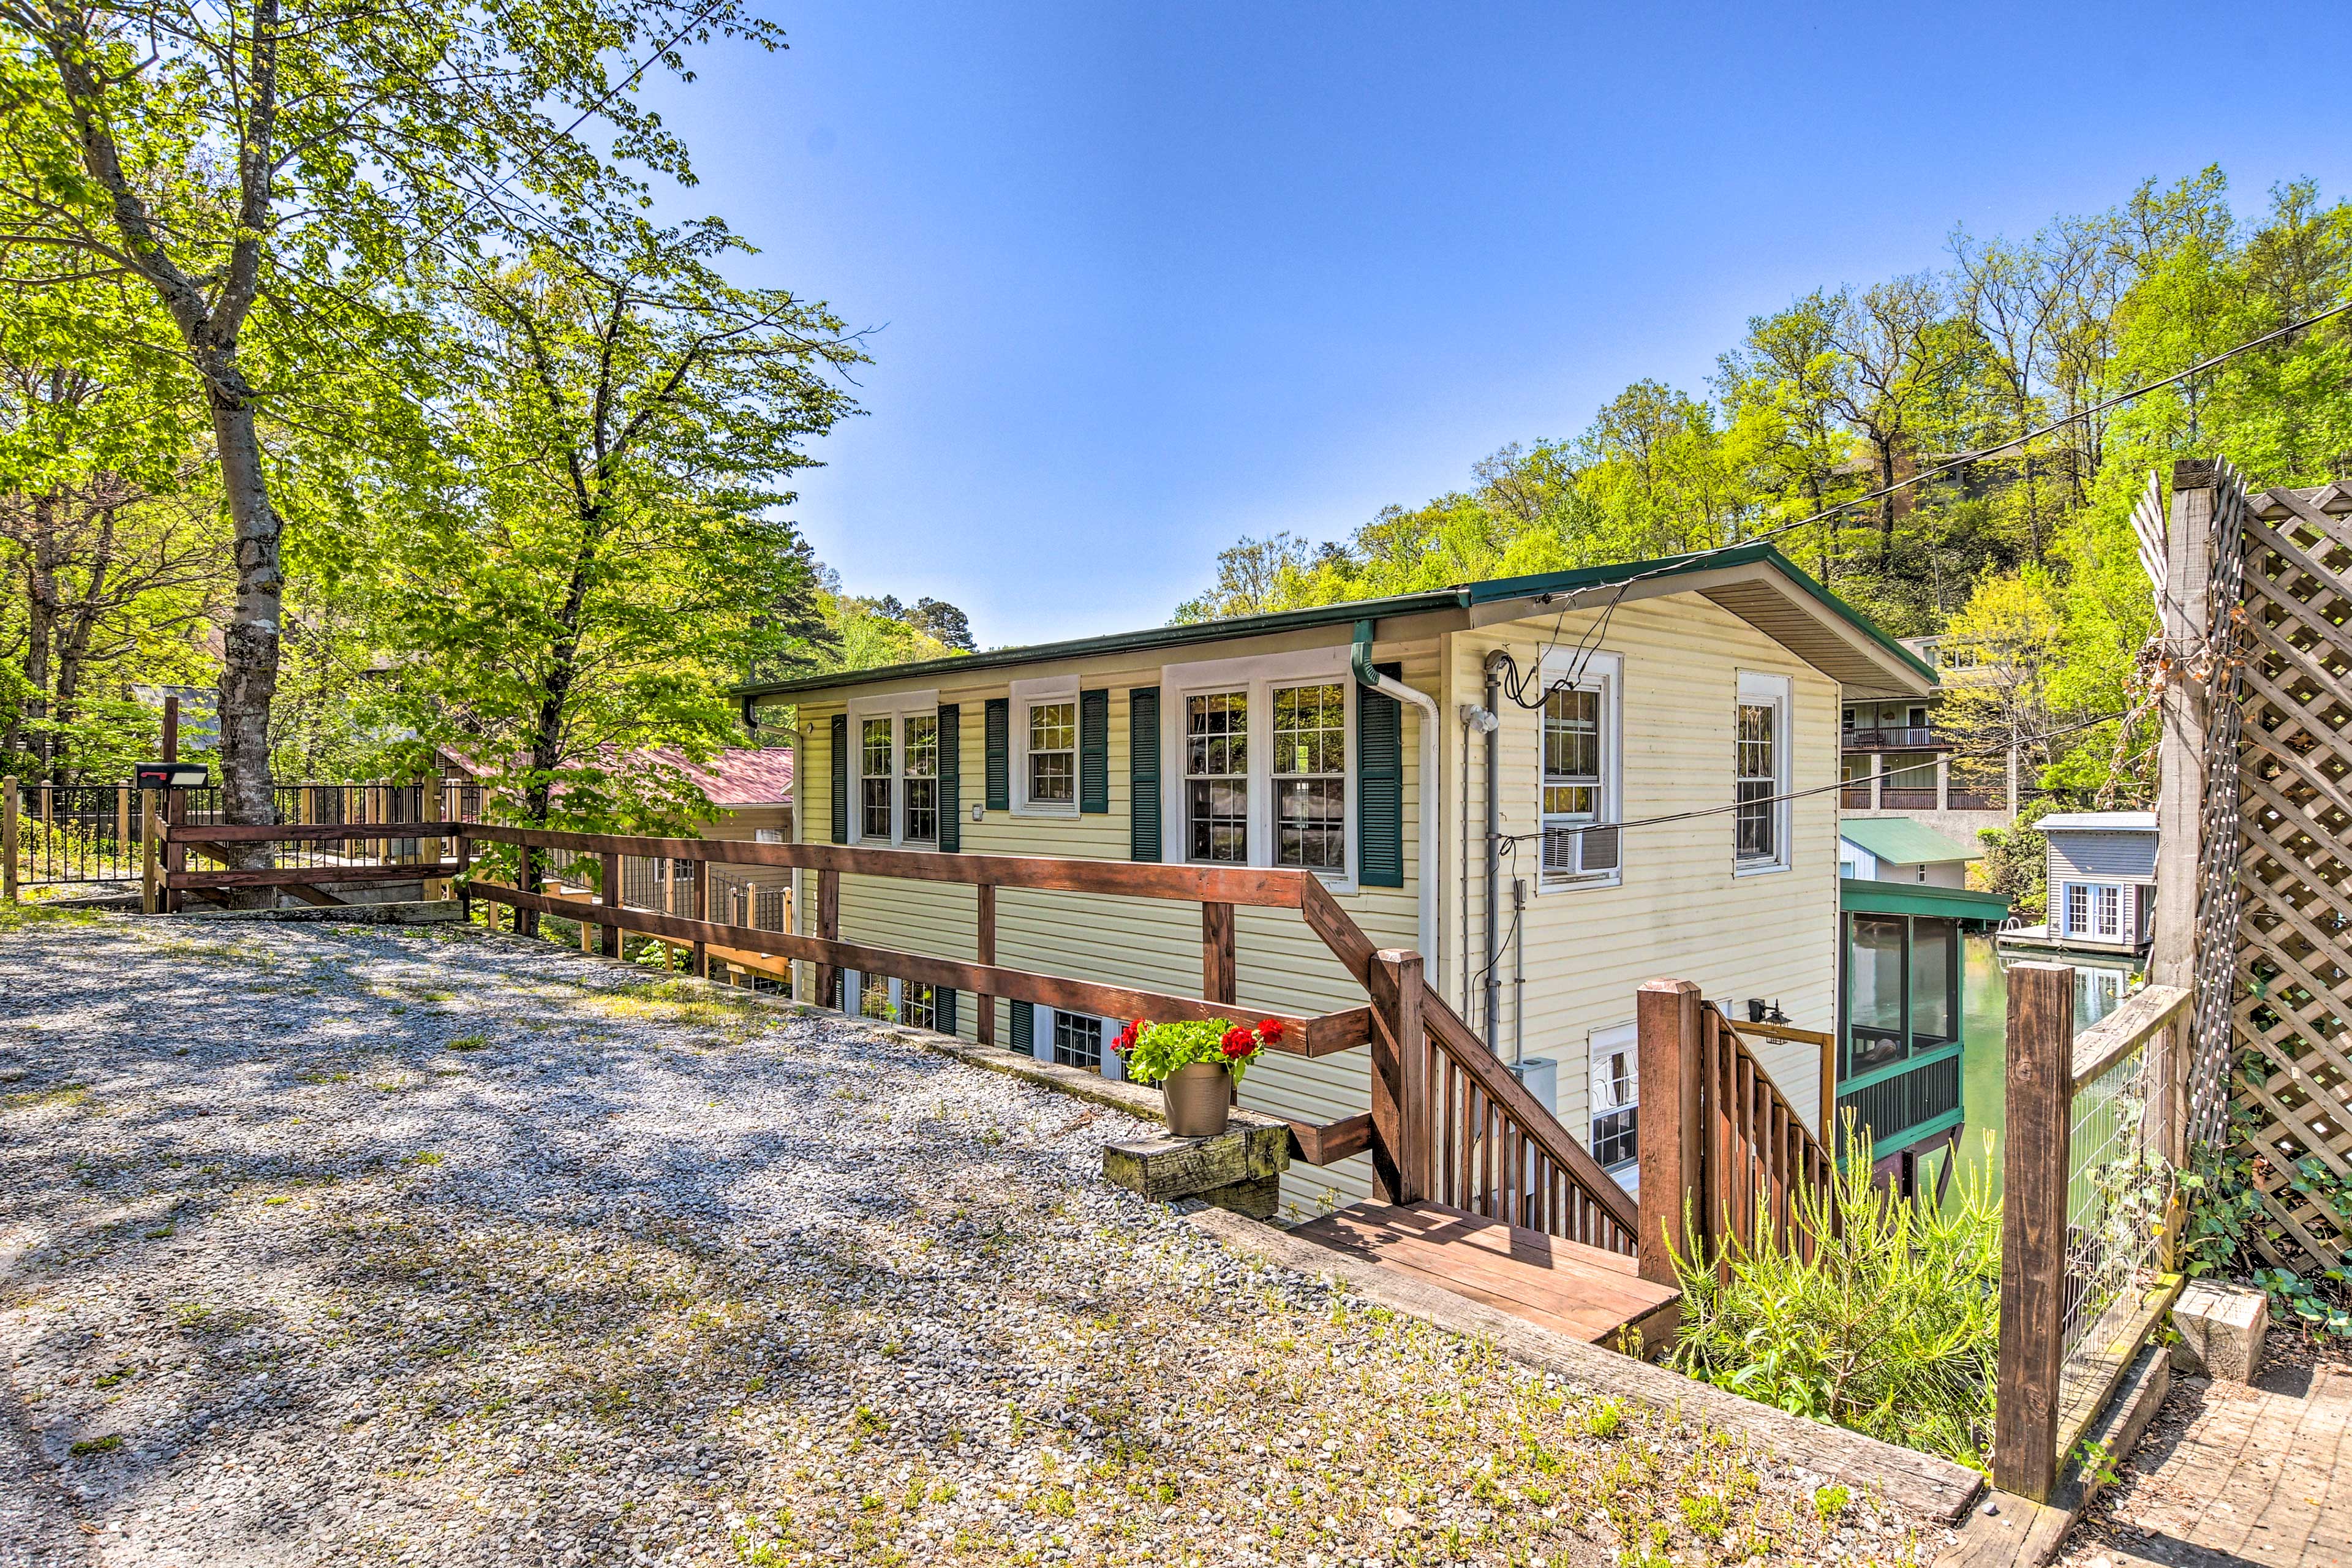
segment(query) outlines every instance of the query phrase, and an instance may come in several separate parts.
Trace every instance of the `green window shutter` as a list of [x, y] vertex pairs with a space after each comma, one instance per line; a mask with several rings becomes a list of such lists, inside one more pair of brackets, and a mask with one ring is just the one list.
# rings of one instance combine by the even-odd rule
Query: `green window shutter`
[[1108, 690], [1081, 690], [1079, 701], [1079, 802], [1082, 814], [1104, 814], [1108, 812]]
[[957, 993], [954, 988], [941, 986], [935, 988], [935, 1026], [938, 1032], [950, 1036], [956, 1035], [958, 1028], [957, 1007]]
[[1162, 826], [1160, 767], [1160, 690], [1156, 686], [1130, 689], [1130, 859], [1139, 862], [1160, 862], [1162, 858]]
[[960, 709], [956, 704], [941, 705], [937, 711], [939, 826], [937, 837], [941, 852], [959, 853], [961, 808], [960, 798]]
[[832, 840], [837, 845], [849, 842], [849, 721], [845, 713], [833, 716], [830, 721], [830, 773]]
[[[1359, 884], [1366, 887], [1402, 888], [1403, 881], [1402, 709], [1399, 700], [1366, 688], [1358, 688], [1357, 781], [1359, 792]], [[1380, 674], [1401, 679], [1401, 665], [1377, 666]]]
[[1010, 1003], [1010, 1040], [1007, 1047], [1020, 1055], [1034, 1055], [1034, 1004], [1017, 1000]]
[[984, 709], [985, 782], [985, 808], [992, 811], [1008, 811], [1010, 806], [1009, 765], [1009, 699], [988, 699]]

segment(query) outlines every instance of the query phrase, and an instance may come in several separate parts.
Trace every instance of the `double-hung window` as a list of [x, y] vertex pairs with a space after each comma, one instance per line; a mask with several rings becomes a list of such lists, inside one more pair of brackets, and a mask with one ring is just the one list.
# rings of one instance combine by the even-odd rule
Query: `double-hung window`
[[1542, 880], [1548, 885], [1616, 879], [1621, 867], [1622, 831], [1618, 811], [1616, 695], [1621, 667], [1615, 656], [1588, 653], [1580, 660], [1558, 653], [1545, 661], [1547, 689], [1541, 711], [1539, 800]]
[[1249, 811], [1248, 742], [1249, 695], [1245, 689], [1190, 695], [1186, 700], [1185, 794], [1187, 858], [1195, 862], [1239, 864], [1249, 863]]
[[863, 719], [861, 725], [861, 837], [887, 841], [893, 837], [893, 768], [895, 720], [887, 716]]
[[1590, 1135], [1589, 1147], [1595, 1161], [1613, 1173], [1631, 1173], [1638, 1161], [1638, 1047], [1635, 1026], [1624, 1025], [1591, 1031], [1587, 1039], [1591, 1067]]
[[1034, 805], [1069, 805], [1076, 800], [1076, 705], [1074, 701], [1034, 703], [1028, 714], [1028, 799]]
[[940, 739], [936, 690], [928, 689], [853, 700], [849, 709], [855, 778], [851, 823], [853, 841], [868, 846], [936, 845], [939, 836]]
[[904, 722], [901, 838], [905, 843], [935, 844], [939, 837], [938, 808], [939, 732], [937, 713], [907, 716]]
[[1790, 814], [1789, 807], [1790, 682], [1787, 678], [1742, 671], [1738, 678], [1734, 731], [1735, 795], [1734, 825], [1735, 870], [1742, 872], [1784, 869], [1789, 864]]
[[1344, 684], [1330, 682], [1273, 689], [1273, 773], [1276, 832], [1276, 863], [1280, 866], [1342, 872], [1346, 864], [1347, 700]]
[[1359, 693], [1348, 670], [1348, 648], [1339, 647], [1164, 667], [1160, 752], [1178, 776], [1163, 796], [1163, 839], [1189, 864], [1305, 868], [1344, 888], [1355, 875], [1357, 795], [1352, 776]]
[[1009, 723], [1012, 755], [1008, 758], [1013, 809], [1020, 815], [1074, 816], [1078, 813], [1079, 691], [1074, 677], [1051, 677], [1012, 682]]

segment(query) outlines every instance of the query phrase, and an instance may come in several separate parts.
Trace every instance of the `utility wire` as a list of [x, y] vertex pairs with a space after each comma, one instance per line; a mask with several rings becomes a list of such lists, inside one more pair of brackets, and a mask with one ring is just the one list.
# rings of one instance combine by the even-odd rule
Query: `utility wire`
[[[1542, 838], [1552, 833], [1580, 833], [1596, 830], [1618, 830], [1671, 824], [1727, 814], [1759, 805], [1797, 800], [1849, 787], [1854, 781], [1842, 779], [1831, 784], [1720, 805], [1613, 823], [1599, 823], [1512, 835], [1496, 835], [1498, 843], [1511, 845]], [[2128, 710], [2095, 716], [2045, 733], [2039, 739], [2049, 740], [2129, 717]], [[2005, 746], [1979, 751], [1954, 751], [1947, 754], [1969, 760], [2004, 755], [2010, 748]]]
[[2122, 393], [2013, 437], [1957, 456], [1892, 484], [1826, 507], [1810, 515], [1727, 543], [1672, 557], [1650, 570], [1618, 581], [1618, 595], [1631, 584], [1667, 572], [1684, 570], [1689, 563], [1769, 540], [1915, 487], [1933, 478], [2003, 453], [2197, 374], [2277, 340], [2306, 330], [2352, 311], [2352, 299], [2335, 307], [2275, 329], [2210, 356], [2175, 374]]

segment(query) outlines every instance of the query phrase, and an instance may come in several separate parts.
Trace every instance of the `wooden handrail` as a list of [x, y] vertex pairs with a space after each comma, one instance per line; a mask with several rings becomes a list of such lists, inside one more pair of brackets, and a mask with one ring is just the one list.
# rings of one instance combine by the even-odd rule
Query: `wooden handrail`
[[167, 826], [163, 832], [165, 842], [195, 845], [270, 843], [325, 843], [361, 838], [446, 837], [478, 833], [482, 825], [446, 820], [443, 821], [320, 825], [272, 825], [251, 826], [196, 824]]
[[2191, 992], [2184, 988], [2151, 984], [2132, 994], [2111, 1014], [2074, 1039], [2071, 1056], [2071, 1090], [2076, 1093], [2175, 1023], [2194, 1000]]
[[[655, 912], [625, 905], [578, 903], [476, 879], [470, 885], [471, 895], [489, 901], [687, 944], [699, 942], [869, 973], [878, 973], [1096, 1016], [1194, 1019], [1234, 1018], [1238, 1011], [1232, 1004], [913, 953], [818, 936], [785, 933]], [[1276, 1012], [1257, 1014], [1281, 1022], [1284, 1036], [1275, 1048], [1285, 1053], [1316, 1058], [1363, 1046], [1371, 1027], [1369, 1009], [1360, 1007], [1311, 1017]]]
[[[1586, 1149], [1485, 1046], [1484, 1042], [1433, 989], [1424, 986], [1421, 1007], [1430, 1040], [1495, 1106], [1539, 1155], [1559, 1167], [1612, 1226], [1625, 1232], [1625, 1245], [1614, 1248], [1628, 1252], [1640, 1218], [1636, 1202]], [[1528, 1225], [1528, 1228], [1547, 1229], [1543, 1225]]]
[[[470, 821], [175, 829], [174, 843], [335, 842], [359, 838], [446, 837], [457, 840], [458, 861], [418, 869], [458, 878], [463, 896], [596, 927], [604, 953], [616, 955], [624, 931], [690, 946], [698, 956], [715, 949], [815, 964], [821, 997], [847, 969], [956, 988], [982, 998], [984, 1039], [996, 997], [1108, 1016], [1201, 1019], [1237, 1016], [1234, 907], [1297, 908], [1308, 926], [1370, 997], [1370, 1005], [1307, 1017], [1279, 1013], [1282, 1052], [1313, 1058], [1372, 1045], [1370, 1111], [1322, 1127], [1294, 1127], [1303, 1155], [1320, 1163], [1370, 1152], [1382, 1194], [1400, 1202], [1428, 1196], [1557, 1236], [1632, 1253], [1640, 1210], [1579, 1141], [1498, 1061], [1423, 978], [1418, 953], [1380, 951], [1313, 872], [846, 847], [588, 834]], [[1202, 996], [1187, 996], [1010, 969], [993, 962], [994, 889], [1003, 887], [1197, 902], [1202, 908]], [[694, 915], [628, 906], [620, 891], [622, 857], [807, 870], [818, 875], [812, 931], [785, 933], [710, 920], [698, 870]], [[979, 899], [978, 962], [948, 959], [840, 940], [840, 879], [850, 874], [974, 886]], [[490, 843], [599, 858], [603, 889], [593, 901], [578, 901], [470, 874], [476, 847]], [[328, 868], [304, 873], [323, 880], [358, 869]]]
[[1307, 871], [876, 848], [864, 847], [597, 835], [473, 823], [459, 825], [458, 835], [478, 841], [570, 851], [869, 875], [903, 879], [1084, 892], [1169, 900], [1299, 909], [1310, 885], [1320, 890], [1316, 874]]
[[[1642, 1210], [1639, 1255], [1643, 1277], [1664, 1284], [1674, 1282], [1675, 1260], [1705, 1258], [1722, 1267], [1732, 1247], [1765, 1246], [1811, 1254], [1800, 1194], [1830, 1192], [1836, 1167], [1827, 1146], [1802, 1120], [1734, 1025], [1687, 980], [1658, 980], [1642, 987], [1639, 1010], [1639, 1073], [1645, 1126], [1640, 1142]], [[1760, 1210], [1766, 1233], [1757, 1234]]]

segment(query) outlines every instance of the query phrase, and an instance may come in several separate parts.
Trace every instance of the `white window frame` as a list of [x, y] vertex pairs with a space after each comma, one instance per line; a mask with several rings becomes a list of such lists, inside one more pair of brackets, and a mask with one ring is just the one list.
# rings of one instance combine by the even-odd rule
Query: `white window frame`
[[1738, 708], [1769, 705], [1775, 710], [1773, 735], [1773, 821], [1776, 851], [1772, 858], [1740, 858], [1738, 850], [1737, 809], [1732, 815], [1733, 875], [1739, 877], [1783, 873], [1792, 868], [1793, 803], [1790, 799], [1793, 754], [1793, 679], [1786, 675], [1743, 670], [1738, 672], [1735, 701], [1729, 728], [1735, 808], [1737, 805]]
[[[1076, 774], [1082, 763], [1083, 741], [1078, 677], [1070, 674], [1011, 682], [1008, 740], [1011, 811], [1015, 816], [1048, 817], [1077, 817], [1081, 783]], [[1034, 802], [1029, 798], [1030, 710], [1039, 703], [1068, 703], [1073, 710], [1073, 795], [1068, 802]]]
[[[1575, 687], [1597, 690], [1601, 698], [1600, 738], [1601, 746], [1599, 825], [1622, 824], [1623, 759], [1622, 732], [1624, 705], [1622, 654], [1601, 651], [1587, 651], [1580, 672], [1574, 648], [1552, 648], [1546, 651], [1542, 666], [1543, 690], [1549, 691], [1556, 682], [1575, 672]], [[1576, 875], [1542, 870], [1540, 841], [1538, 846], [1536, 895], [1622, 886], [1626, 858], [1626, 843], [1621, 828], [1616, 868], [1607, 872]], [[1542, 708], [1532, 713], [1535, 725], [1533, 806], [1539, 834], [1548, 820], [1543, 812], [1544, 759]]]
[[[1606, 1167], [1628, 1191], [1638, 1194], [1640, 1104], [1637, 1024], [1626, 1023], [1591, 1030], [1588, 1035], [1587, 1064], [1588, 1099], [1586, 1116], [1586, 1145], [1590, 1152], [1597, 1148], [1596, 1123], [1601, 1117], [1633, 1110], [1636, 1152], [1634, 1159]], [[1604, 1103], [1601, 1062], [1621, 1053], [1626, 1058], [1632, 1093], [1629, 1099]]]
[[[2092, 931], [2092, 902], [2090, 884], [2070, 881], [2060, 884], [2059, 934], [2063, 937], [2079, 936], [2089, 937]], [[2074, 896], [2079, 892], [2082, 897], [2082, 921], [2078, 925], [2074, 919]]]
[[[922, 689], [854, 699], [848, 706], [848, 726], [853, 764], [850, 770], [851, 796], [849, 816], [850, 844], [935, 849], [935, 841], [908, 841], [903, 838], [904, 822], [902, 782], [908, 718], [937, 715], [939, 705], [938, 689]], [[864, 721], [875, 718], [888, 718], [892, 723], [893, 750], [888, 836], [871, 835], [864, 832], [863, 756]]]
[[[1356, 891], [1360, 863], [1359, 689], [1349, 667], [1350, 647], [1337, 644], [1328, 647], [1164, 666], [1160, 671], [1163, 785], [1161, 798], [1163, 844], [1175, 847], [1171, 858], [1184, 864], [1244, 864], [1263, 868], [1275, 867], [1276, 823], [1273, 773], [1273, 690], [1278, 687], [1335, 683], [1342, 686], [1345, 706], [1344, 868], [1311, 868], [1334, 892]], [[1185, 765], [1188, 698], [1226, 691], [1245, 691], [1248, 702], [1248, 859], [1242, 863], [1192, 862], [1187, 858]]]

